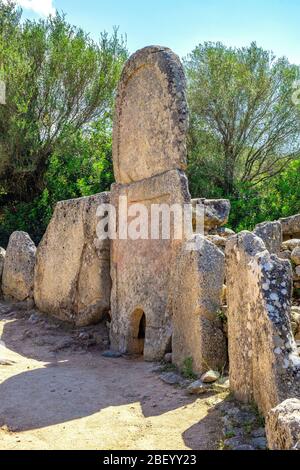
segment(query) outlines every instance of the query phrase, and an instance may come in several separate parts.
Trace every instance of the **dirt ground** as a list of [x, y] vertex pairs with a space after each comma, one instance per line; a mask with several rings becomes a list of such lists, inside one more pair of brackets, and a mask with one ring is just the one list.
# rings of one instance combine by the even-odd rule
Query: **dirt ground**
[[187, 396], [184, 390], [164, 383], [159, 377], [156, 365], [134, 358], [104, 358], [101, 353], [108, 347], [107, 331], [104, 325], [89, 328], [73, 329], [33, 312], [19, 311], [4, 303], [0, 304], [0, 449], [25, 450], [39, 449], [43, 450], [66, 449], [95, 450], [131, 450], [142, 449], [151, 450], [218, 449], [221, 437], [221, 416], [216, 405], [226, 399], [226, 394], [196, 397]]

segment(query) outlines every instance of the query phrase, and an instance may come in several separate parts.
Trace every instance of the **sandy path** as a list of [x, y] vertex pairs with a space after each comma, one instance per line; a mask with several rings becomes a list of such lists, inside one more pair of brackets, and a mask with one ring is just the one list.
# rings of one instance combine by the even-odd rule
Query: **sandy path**
[[[184, 449], [218, 449], [221, 428], [219, 412], [213, 408], [224, 396], [201, 397], [201, 399], [187, 397], [183, 390], [164, 384], [153, 370], [153, 365], [136, 359], [108, 359], [101, 356], [101, 344], [87, 349], [72, 346], [75, 332], [56, 329], [43, 320], [32, 324], [28, 315], [11, 313], [9, 318], [4, 314], [6, 307], [0, 304], [0, 339], [6, 344], [0, 348], [0, 359], [12, 361], [12, 365], [0, 365], [0, 449], [121, 449], [171, 450]], [[64, 349], [55, 352], [54, 344], [66, 344]]]

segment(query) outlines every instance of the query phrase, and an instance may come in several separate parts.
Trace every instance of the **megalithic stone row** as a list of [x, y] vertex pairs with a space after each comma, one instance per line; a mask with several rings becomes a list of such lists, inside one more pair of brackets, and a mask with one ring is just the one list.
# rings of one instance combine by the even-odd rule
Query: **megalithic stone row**
[[242, 232], [237, 235], [229, 238], [226, 248], [226, 268], [227, 288], [230, 383], [232, 391], [237, 399], [248, 403], [255, 401], [264, 415], [283, 401], [289, 398], [300, 397], [300, 360], [292, 331], [291, 322], [292, 268], [289, 261], [280, 259], [275, 255], [269, 253], [261, 239], [249, 232]]

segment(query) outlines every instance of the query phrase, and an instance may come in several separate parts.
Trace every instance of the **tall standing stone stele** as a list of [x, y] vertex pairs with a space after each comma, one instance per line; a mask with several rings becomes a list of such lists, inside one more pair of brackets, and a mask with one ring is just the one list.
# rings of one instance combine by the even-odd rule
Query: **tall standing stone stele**
[[[116, 183], [112, 188], [111, 200], [118, 212], [120, 205], [120, 196], [127, 197], [128, 211], [138, 202], [148, 209], [150, 215], [152, 204], [183, 205], [190, 202], [187, 178], [184, 173], [186, 165], [186, 136], [188, 125], [188, 113], [185, 92], [185, 78], [183, 69], [179, 59], [170, 49], [154, 46], [149, 46], [135, 53], [125, 65], [119, 86], [116, 104], [114, 127], [113, 161]], [[168, 348], [171, 340], [172, 294], [172, 274], [177, 254], [184, 241], [175, 239], [172, 229], [170, 239], [150, 239], [150, 217], [148, 237], [142, 236], [139, 240], [120, 239], [119, 224], [117, 224], [117, 237], [112, 242], [111, 268], [112, 284], [112, 307], [111, 342], [112, 348], [125, 353], [143, 353], [146, 360], [160, 359]]]

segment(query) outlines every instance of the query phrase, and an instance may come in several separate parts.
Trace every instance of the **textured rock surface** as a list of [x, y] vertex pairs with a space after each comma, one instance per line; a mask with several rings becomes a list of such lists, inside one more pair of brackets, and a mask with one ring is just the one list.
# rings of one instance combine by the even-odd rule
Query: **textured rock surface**
[[97, 238], [96, 227], [98, 220], [96, 214], [98, 206], [110, 202], [109, 193], [103, 193], [94, 196], [61, 202], [57, 204], [53, 216], [37, 252], [34, 295], [37, 307], [43, 312], [51, 314], [61, 319], [81, 325], [86, 325], [100, 321], [104, 313], [109, 311], [111, 286], [110, 273], [110, 249], [108, 240], [101, 241]]
[[114, 123], [113, 144], [113, 159], [115, 175], [117, 183], [112, 188], [112, 202], [119, 215], [120, 197], [127, 197], [128, 213], [132, 210], [138, 215], [134, 206], [138, 203], [148, 218], [149, 228], [142, 222], [139, 227], [147, 234], [138, 233], [136, 238], [121, 239], [119, 231], [121, 224], [119, 219], [117, 226], [117, 238], [112, 242], [111, 275], [113, 284], [112, 293], [112, 303], [111, 342], [112, 348], [125, 353], [143, 353], [146, 360], [162, 359], [171, 348], [172, 322], [172, 297], [174, 290], [172, 280], [177, 252], [182, 243], [182, 239], [176, 239], [172, 221], [169, 235], [163, 237], [159, 232], [157, 239], [151, 235], [150, 221], [152, 208], [164, 204], [168, 209], [175, 203], [182, 213], [183, 205], [190, 202], [190, 197], [187, 179], [183, 171], [186, 165], [186, 136], [188, 124], [188, 115], [185, 91], [185, 80], [183, 68], [177, 56], [169, 49], [153, 46], [141, 50], [134, 54], [125, 65], [119, 84]]
[[250, 402], [254, 400], [265, 415], [274, 407], [287, 398], [300, 396], [300, 360], [291, 327], [290, 317], [291, 311], [292, 274], [290, 261], [281, 260], [275, 255], [270, 255], [261, 239], [248, 232], [242, 232], [236, 236], [230, 238], [226, 247], [227, 269], [226, 277], [227, 282], [228, 320], [230, 375], [231, 388], [237, 399], [246, 402]]
[[151, 46], [140, 50], [133, 54], [124, 67], [119, 85], [116, 106], [113, 139], [113, 158], [116, 181], [125, 184], [151, 177], [172, 169], [186, 169], [186, 133], [188, 125], [188, 113], [185, 92], [185, 78], [183, 68], [178, 57], [169, 49], [158, 46]]
[[205, 383], [213, 383], [220, 379], [220, 374], [218, 371], [210, 370], [204, 374], [202, 375], [201, 380]]
[[289, 238], [300, 238], [300, 214], [296, 214], [298, 215], [290, 216], [292, 217], [283, 218], [279, 220], [282, 226], [282, 229], [284, 237]]
[[300, 340], [300, 306], [293, 306], [291, 310], [291, 321], [293, 333], [295, 337], [296, 340]]
[[291, 256], [292, 261], [298, 266], [299, 264], [300, 266], [300, 246], [297, 247], [292, 251]]
[[0, 248], [0, 297], [2, 294], [2, 279], [4, 264], [6, 251], [1, 247]]
[[300, 239], [296, 238], [292, 238], [292, 239], [287, 240], [283, 242], [282, 247], [283, 250], [288, 250], [293, 251], [295, 248], [300, 247]]
[[280, 222], [264, 222], [259, 224], [255, 227], [254, 234], [262, 239], [266, 247], [271, 254], [279, 254], [281, 250], [282, 238], [282, 227]]
[[203, 234], [203, 225], [204, 227], [204, 233], [208, 233], [212, 230], [216, 229], [225, 225], [228, 221], [229, 216], [231, 207], [229, 200], [223, 199], [205, 199], [192, 199], [193, 213], [193, 223], [194, 231], [198, 231]]
[[280, 404], [269, 412], [266, 421], [266, 430], [269, 448], [271, 450], [300, 450], [300, 399], [288, 399]]
[[2, 279], [2, 290], [4, 297], [10, 300], [24, 301], [33, 297], [33, 288], [34, 270], [36, 251], [35, 245], [28, 234], [24, 232], [14, 232], [10, 237], [5, 257]]
[[[139, 354], [143, 352], [146, 360], [162, 359], [167, 349], [171, 336], [172, 306], [171, 300], [174, 293], [174, 286], [172, 276], [176, 269], [175, 261], [177, 252], [183, 241], [174, 239], [173, 228], [170, 229], [171, 239], [142, 239], [134, 240], [130, 239], [124, 240], [119, 239], [119, 233], [112, 243], [111, 277], [113, 282], [112, 297], [112, 315], [111, 334], [112, 348], [120, 351]], [[186, 176], [180, 171], [173, 170], [161, 175], [128, 185], [113, 185], [111, 195], [113, 204], [118, 208], [119, 196], [127, 196], [129, 211], [132, 204], [141, 203], [147, 208], [150, 222], [151, 204], [178, 204], [182, 206], [190, 201]], [[145, 329], [141, 322], [145, 322]]]
[[227, 353], [225, 336], [222, 329], [222, 325], [217, 315], [221, 307], [221, 301], [224, 279], [224, 255], [217, 247], [200, 235], [195, 235], [194, 239], [198, 248], [194, 251], [188, 251], [184, 245], [178, 256], [175, 283], [173, 287], [175, 293], [173, 305], [174, 316], [173, 321], [173, 362], [181, 369], [185, 360], [190, 357], [193, 359], [193, 368], [196, 373], [202, 373], [210, 369], [222, 369], [227, 361]]

